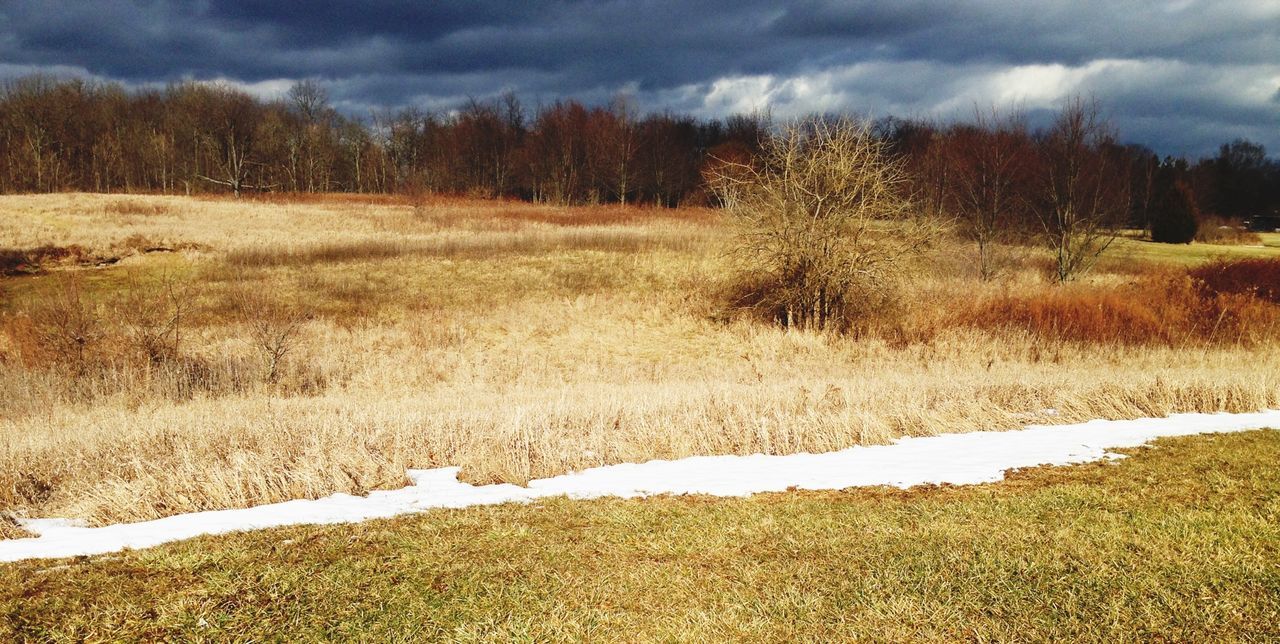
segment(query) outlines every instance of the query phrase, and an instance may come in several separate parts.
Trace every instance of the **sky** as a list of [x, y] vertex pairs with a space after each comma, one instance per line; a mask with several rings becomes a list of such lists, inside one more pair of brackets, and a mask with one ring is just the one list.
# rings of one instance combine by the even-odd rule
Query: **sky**
[[1125, 141], [1146, 144], [1160, 153], [1196, 157], [1212, 154], [1220, 143], [1243, 137], [1265, 145], [1272, 158], [1280, 152], [1280, 0], [875, 0], [764, 2], [753, 0], [514, 1], [324, 0], [0, 0], [0, 79], [38, 72], [103, 79], [138, 87], [185, 79], [228, 81], [264, 98], [280, 97], [296, 79], [315, 78], [327, 89], [335, 106], [351, 116], [410, 105], [446, 111], [466, 100], [513, 91], [532, 106], [568, 97], [596, 104], [624, 94], [642, 111], [670, 110], [706, 118], [767, 108], [780, 119], [818, 111], [950, 120], [967, 118], [978, 108], [1021, 108], [1040, 123], [1069, 96], [1096, 97]]

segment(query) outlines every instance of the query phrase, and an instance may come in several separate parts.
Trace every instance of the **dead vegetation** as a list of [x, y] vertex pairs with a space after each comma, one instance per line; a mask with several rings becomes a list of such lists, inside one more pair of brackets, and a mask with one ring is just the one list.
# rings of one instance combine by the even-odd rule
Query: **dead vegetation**
[[[1046, 289], [1031, 292], [1007, 293], [953, 304], [948, 322], [998, 332], [1029, 332], [1047, 341], [1067, 341], [1096, 344], [1162, 345], [1180, 347], [1232, 344], [1250, 347], [1280, 339], [1280, 307], [1267, 297], [1274, 293], [1265, 280], [1267, 271], [1248, 270], [1249, 262], [1235, 262], [1200, 268], [1186, 273], [1171, 271], [1142, 276], [1120, 287], [1092, 285]], [[1260, 264], [1274, 271], [1280, 262], [1260, 260]], [[1210, 274], [1211, 284], [1203, 275]]]
[[1259, 234], [1247, 229], [1241, 221], [1212, 216], [1205, 216], [1199, 223], [1195, 241], [1203, 243], [1228, 246], [1237, 245], [1248, 245], [1259, 246], [1263, 243]]
[[1249, 296], [1280, 305], [1280, 260], [1272, 259], [1248, 259], [1233, 261], [1217, 261], [1193, 269], [1190, 273], [1192, 277], [1205, 293], [1213, 295], [1242, 295]]
[[[50, 244], [78, 244], [96, 253], [134, 235], [202, 245], [202, 251], [143, 254], [104, 270], [59, 272], [0, 281], [0, 509], [24, 516], [73, 516], [99, 523], [399, 486], [406, 468], [460, 465], [467, 481], [514, 482], [610, 463], [705, 454], [819, 452], [910, 435], [1194, 411], [1243, 411], [1280, 405], [1275, 332], [1274, 266], [1234, 264], [1178, 272], [1128, 260], [1099, 264], [1090, 276], [1063, 287], [1055, 284], [1053, 258], [1041, 249], [997, 248], [1008, 264], [997, 280], [982, 280], [966, 241], [943, 238], [900, 283], [897, 315], [851, 336], [720, 317], [715, 295], [735, 280], [730, 227], [704, 220], [702, 212], [644, 219], [649, 211], [637, 208], [634, 223], [609, 215], [579, 226], [538, 220], [589, 220], [595, 211], [565, 215], [557, 208], [455, 200], [428, 204], [420, 220], [403, 204], [374, 205], [356, 200], [241, 202], [132, 197], [166, 202], [170, 214], [121, 219], [100, 207], [110, 197], [62, 196], [0, 198], [0, 245], [38, 247], [44, 229]], [[530, 212], [514, 230], [505, 227], [513, 208]], [[892, 235], [877, 224], [867, 234]]]
[[918, 220], [907, 193], [907, 176], [901, 164], [889, 156], [884, 142], [872, 134], [871, 124], [845, 120], [811, 119], [793, 122], [766, 143], [759, 161], [742, 163], [724, 160], [710, 173], [709, 182], [740, 228], [735, 252], [743, 275], [731, 294], [730, 305], [790, 328], [845, 331], [892, 307], [910, 260], [925, 247], [935, 230]]
[[9, 513], [5, 512], [0, 512], [0, 540], [25, 538], [37, 536], [26, 529]]
[[358, 241], [326, 243], [282, 248], [276, 247], [254, 247], [235, 250], [226, 255], [226, 264], [238, 268], [253, 268], [375, 261], [400, 257], [452, 259], [471, 259], [507, 255], [583, 250], [607, 252], [641, 252], [660, 249], [687, 249], [699, 243], [698, 235], [688, 236], [628, 228], [595, 227], [582, 229], [521, 231], [495, 234], [479, 234], [419, 240], [377, 238]]
[[48, 265], [66, 262], [76, 264], [82, 263], [87, 256], [85, 249], [77, 245], [63, 246], [45, 245], [26, 249], [18, 249], [0, 248], [0, 276], [28, 275], [38, 273]]
[[149, 216], [168, 215], [174, 212], [168, 203], [158, 201], [128, 198], [108, 202], [103, 205], [103, 211], [114, 215], [137, 216]]

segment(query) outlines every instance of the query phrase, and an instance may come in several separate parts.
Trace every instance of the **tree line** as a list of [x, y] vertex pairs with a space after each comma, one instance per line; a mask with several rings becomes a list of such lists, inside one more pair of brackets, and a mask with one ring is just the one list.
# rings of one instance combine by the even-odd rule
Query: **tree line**
[[190, 193], [217, 191], [360, 192], [364, 193], [429, 192], [511, 197], [559, 203], [639, 202], [673, 206], [696, 199], [702, 193], [701, 163], [718, 147], [752, 150], [762, 135], [763, 120], [749, 116], [706, 121], [669, 113], [640, 115], [623, 98], [594, 108], [575, 101], [561, 101], [530, 111], [511, 93], [492, 100], [475, 100], [443, 113], [414, 108], [378, 112], [363, 120], [346, 117], [333, 108], [323, 88], [313, 81], [298, 82], [282, 100], [264, 101], [224, 84], [185, 82], [158, 89], [127, 90], [120, 85], [34, 76], [7, 82], [0, 93], [0, 193], [64, 191]]
[[[774, 127], [767, 114], [736, 115], [723, 119], [699, 119], [669, 112], [640, 114], [623, 98], [597, 107], [566, 100], [529, 109], [512, 94], [467, 102], [446, 112], [412, 108], [379, 111], [362, 120], [339, 114], [318, 82], [301, 80], [280, 100], [264, 101], [223, 83], [183, 82], [160, 88], [127, 89], [119, 84], [34, 76], [7, 81], [0, 92], [0, 193], [66, 191], [177, 193], [271, 191], [300, 192], [427, 192], [515, 198], [558, 203], [643, 203], [668, 206], [715, 203], [718, 197], [705, 181], [709, 170], [758, 158]], [[1238, 219], [1273, 214], [1280, 202], [1280, 164], [1269, 159], [1263, 146], [1243, 139], [1224, 144], [1215, 156], [1197, 160], [1161, 156], [1142, 146], [1121, 144], [1114, 130], [1093, 108], [1082, 110], [1071, 136], [1030, 128], [1023, 114], [978, 111], [970, 122], [947, 124], [889, 118], [875, 122], [875, 133], [905, 164], [918, 202], [926, 211], [962, 218], [981, 246], [996, 232], [1044, 225], [1028, 214], [1037, 210], [1036, 199], [1064, 199], [1081, 204], [1121, 201], [1124, 223], [1154, 230], [1173, 199], [1188, 201], [1197, 213]]]

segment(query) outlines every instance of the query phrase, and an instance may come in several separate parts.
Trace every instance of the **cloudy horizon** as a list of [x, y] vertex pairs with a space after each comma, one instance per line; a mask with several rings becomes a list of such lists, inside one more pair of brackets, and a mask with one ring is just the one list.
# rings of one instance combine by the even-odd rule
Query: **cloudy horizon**
[[706, 118], [765, 108], [782, 117], [824, 111], [949, 120], [969, 116], [977, 106], [1023, 107], [1037, 121], [1071, 95], [1096, 96], [1126, 141], [1144, 144], [1160, 153], [1198, 157], [1212, 154], [1220, 144], [1241, 137], [1263, 144], [1274, 158], [1280, 150], [1280, 3], [1263, 1], [1015, 2], [988, 0], [941, 4], [916, 0], [896, 3], [798, 1], [783, 8], [756, 1], [686, 3], [657, 0], [636, 2], [438, 3], [380, 0], [353, 7], [337, 0], [270, 4], [192, 0], [101, 0], [90, 5], [69, 0], [15, 0], [0, 8], [0, 78], [39, 73], [92, 78], [140, 86], [190, 79], [226, 81], [267, 99], [280, 96], [298, 79], [318, 78], [340, 111], [360, 117], [375, 109], [415, 106], [444, 110], [468, 99], [513, 91], [531, 105], [569, 98], [597, 104], [624, 93], [643, 111], [670, 110]]

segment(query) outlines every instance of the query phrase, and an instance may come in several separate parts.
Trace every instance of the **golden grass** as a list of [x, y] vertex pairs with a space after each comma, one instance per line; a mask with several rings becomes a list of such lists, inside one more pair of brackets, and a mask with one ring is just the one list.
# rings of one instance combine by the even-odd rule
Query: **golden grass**
[[[127, 209], [107, 195], [0, 197], [0, 247], [66, 243], [107, 249], [136, 234], [176, 245], [176, 253], [138, 254], [110, 268], [79, 272], [87, 302], [110, 320], [119, 294], [141, 279], [174, 274], [185, 282], [192, 308], [183, 333], [182, 364], [137, 364], [123, 335], [101, 340], [101, 364], [75, 372], [32, 356], [39, 348], [19, 332], [32, 308], [52, 297], [63, 272], [0, 281], [0, 508], [34, 516], [74, 516], [100, 523], [403, 485], [405, 468], [461, 465], [466, 480], [516, 482], [602, 464], [703, 454], [824, 451], [901, 436], [1194, 411], [1241, 411], [1280, 406], [1280, 347], [1219, 341], [1158, 347], [1055, 341], [1027, 332], [930, 326], [952, 302], [1053, 289], [1031, 257], [1017, 257], [1000, 282], [978, 282], [965, 247], [945, 245], [908, 287], [909, 320], [857, 338], [789, 332], [744, 321], [722, 321], [712, 297], [730, 270], [723, 252], [728, 232], [712, 212], [605, 208], [565, 209], [523, 204], [444, 200], [421, 205], [344, 199], [258, 202], [133, 196]], [[264, 363], [233, 303], [244, 288], [296, 304], [312, 313], [278, 382], [266, 382]], [[1090, 276], [1088, 288], [1128, 285], [1145, 268], [1126, 266]], [[134, 204], [158, 204], [155, 213], [133, 216]]]
[[28, 531], [19, 524], [16, 519], [7, 513], [0, 513], [0, 540], [34, 537], [36, 535]]

